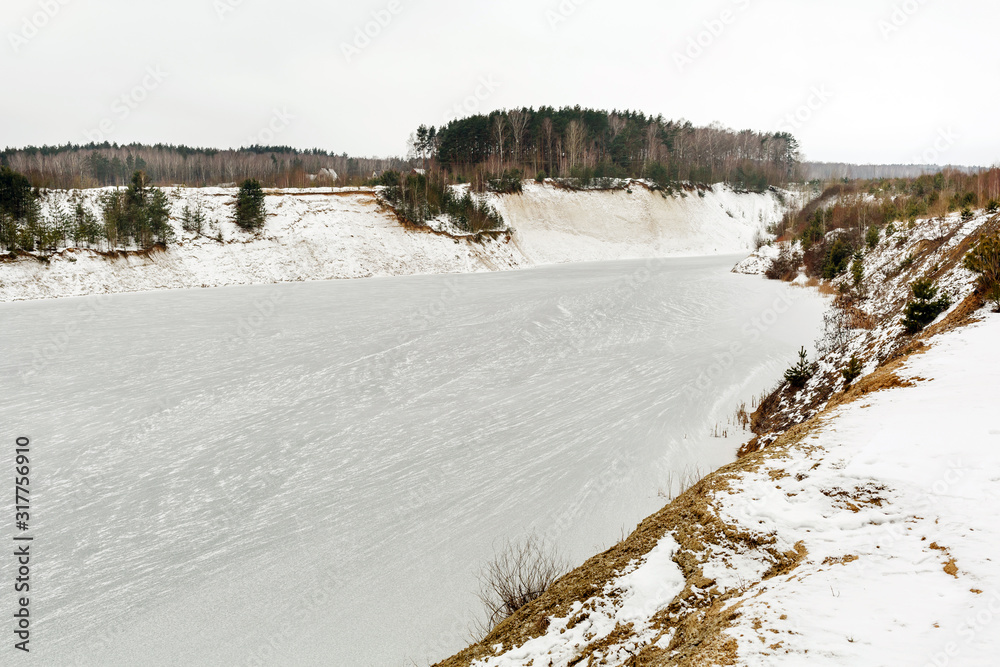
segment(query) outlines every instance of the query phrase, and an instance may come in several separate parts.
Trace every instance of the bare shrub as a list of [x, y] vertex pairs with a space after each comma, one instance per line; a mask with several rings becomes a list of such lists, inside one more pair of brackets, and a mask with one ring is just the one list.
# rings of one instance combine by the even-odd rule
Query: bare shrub
[[731, 419], [731, 423], [734, 423], [742, 429], [747, 430], [750, 425], [750, 414], [747, 410], [746, 402], [744, 401], [739, 405]]
[[828, 310], [823, 316], [824, 326], [824, 333], [822, 337], [817, 343], [817, 350], [823, 355], [840, 353], [845, 350], [851, 339], [851, 333], [852, 315], [842, 307], [836, 307]]
[[666, 499], [670, 503], [704, 479], [708, 475], [701, 468], [697, 467], [687, 467], [682, 470], [674, 471], [669, 471], [666, 476], [666, 491], [662, 486], [658, 491], [658, 497]]
[[532, 535], [520, 541], [507, 541], [503, 548], [495, 552], [494, 558], [483, 566], [479, 576], [480, 588], [478, 596], [484, 607], [485, 619], [478, 626], [483, 637], [517, 611], [539, 597], [554, 583], [569, 570], [567, 562], [552, 548], [536, 536]]
[[762, 229], [758, 228], [755, 232], [753, 240], [754, 251], [758, 251], [764, 246], [769, 244], [770, 240], [766, 232]]
[[778, 256], [773, 260], [771, 265], [765, 272], [766, 277], [773, 280], [783, 280], [787, 281], [795, 278], [802, 261], [802, 256], [793, 250], [790, 244], [783, 244]]

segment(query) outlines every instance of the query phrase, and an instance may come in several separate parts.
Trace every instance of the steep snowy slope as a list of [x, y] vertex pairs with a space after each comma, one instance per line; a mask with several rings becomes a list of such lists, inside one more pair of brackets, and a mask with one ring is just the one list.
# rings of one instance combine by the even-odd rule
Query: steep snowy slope
[[[402, 226], [392, 215], [382, 209], [371, 191], [342, 192], [328, 189], [282, 191], [269, 194], [266, 201], [268, 220], [260, 236], [241, 231], [230, 219], [235, 189], [169, 189], [172, 217], [179, 241], [165, 250], [108, 256], [89, 250], [64, 250], [46, 263], [27, 257], [0, 263], [0, 301], [188, 287], [209, 287], [397, 275], [468, 272], [525, 266], [525, 262], [503, 235], [474, 241]], [[185, 207], [202, 209], [210, 224], [201, 235], [182, 231], [180, 218]], [[69, 192], [51, 192], [47, 210], [68, 209]], [[82, 192], [86, 205], [96, 212], [101, 189]]]
[[[889, 390], [841, 407], [774, 447], [709, 477], [673, 505], [646, 521], [629, 541], [598, 557], [556, 586], [551, 596], [500, 628], [480, 646], [447, 663], [499, 667], [588, 664], [627, 665], [915, 665], [994, 665], [1000, 639], [994, 627], [1000, 619], [1000, 563], [996, 558], [1000, 535], [994, 511], [1000, 496], [1000, 430], [995, 419], [996, 368], [1000, 367], [1000, 316], [990, 315], [985, 322], [943, 335], [928, 353], [911, 358], [897, 375], [914, 386]], [[589, 577], [592, 593], [574, 598], [566, 589], [587, 590], [574, 577]], [[545, 628], [541, 633], [518, 642], [516, 629]]]
[[519, 247], [531, 261], [538, 263], [637, 258], [656, 256], [695, 256], [738, 253], [751, 249], [755, 234], [780, 220], [794, 196], [790, 193], [737, 193], [727, 186], [717, 185], [710, 189], [692, 189], [668, 196], [635, 181], [627, 190], [607, 191], [571, 191], [531, 182], [525, 185], [523, 194], [500, 198], [496, 206], [512, 228]]
[[[960, 262], [976, 239], [1000, 226], [1000, 217], [980, 213], [965, 221], [958, 216], [925, 221], [882, 236], [878, 247], [865, 253], [861, 286], [847, 290], [830, 311], [814, 378], [800, 391], [783, 384], [753, 417], [758, 437], [746, 457], [710, 476], [646, 521], [621, 544], [589, 560], [474, 646], [445, 662], [444, 666], [600, 665], [993, 665], [1000, 643], [994, 626], [1000, 616], [1000, 569], [995, 556], [1000, 540], [995, 514], [1000, 492], [1000, 427], [997, 422], [1000, 316], [989, 312], [973, 289], [974, 277]], [[954, 305], [920, 335], [906, 336], [899, 321], [912, 281], [932, 276]], [[846, 389], [840, 373], [851, 355], [858, 355], [868, 374]]]
[[[178, 241], [165, 251], [109, 255], [78, 249], [63, 250], [44, 262], [29, 256], [0, 262], [0, 301], [188, 287], [204, 287], [398, 275], [478, 272], [574, 261], [722, 254], [747, 251], [757, 231], [779, 218], [784, 210], [777, 193], [739, 194], [723, 186], [666, 197], [635, 183], [631, 195], [624, 191], [575, 193], [530, 183], [521, 195], [494, 196], [493, 201], [515, 231], [469, 239], [401, 225], [391, 213], [382, 208], [372, 190], [318, 189], [270, 191], [267, 198], [268, 221], [261, 235], [246, 234], [229, 221], [235, 189], [168, 189]], [[95, 214], [102, 189], [78, 192], [49, 192], [43, 208], [47, 214], [71, 210], [71, 196], [79, 196]], [[203, 210], [210, 224], [201, 235], [181, 230], [181, 217], [185, 207]]]

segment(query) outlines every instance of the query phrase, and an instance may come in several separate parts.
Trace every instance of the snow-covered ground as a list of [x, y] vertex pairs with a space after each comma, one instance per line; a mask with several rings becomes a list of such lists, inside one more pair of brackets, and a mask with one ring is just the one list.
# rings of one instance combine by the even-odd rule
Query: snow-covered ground
[[[1000, 528], [996, 514], [1000, 493], [1000, 421], [997, 410], [997, 383], [1000, 366], [1000, 316], [987, 314], [984, 322], [940, 336], [928, 353], [912, 357], [899, 375], [916, 386], [885, 391], [835, 410], [802, 446], [780, 453], [717, 500], [723, 520], [774, 534], [780, 551], [801, 543], [808, 555], [791, 573], [773, 578], [743, 597], [740, 617], [728, 632], [739, 639], [740, 665], [933, 665], [995, 665], [1000, 647]], [[749, 560], [724, 572], [728, 585], [754, 580], [763, 565]]]
[[[542, 664], [563, 667], [589, 655], [610, 665], [631, 665], [639, 650], [648, 650], [642, 664], [673, 664], [685, 657], [669, 648], [676, 632], [664, 622], [708, 595], [720, 601], [700, 622], [723, 618], [729, 623], [706, 643], [728, 648], [722, 661], [701, 657], [681, 664], [880, 666], [994, 666], [1000, 645], [1000, 528], [995, 517], [1000, 495], [1000, 423], [997, 416], [997, 370], [1000, 366], [1000, 315], [986, 315], [986, 321], [940, 336], [928, 352], [912, 357], [898, 375], [915, 386], [887, 390], [833, 410], [802, 441], [766, 452], [757, 464], [725, 475], [725, 485], [706, 493], [711, 515], [725, 524], [728, 535], [767, 547], [739, 548], [722, 536], [706, 551], [695, 554], [701, 564], [700, 586], [677, 609], [672, 607], [690, 584], [677, 564], [684, 555], [672, 532], [602, 587], [592, 599], [575, 602], [566, 615], [550, 618], [547, 631], [519, 646], [502, 648], [473, 664], [507, 667]], [[774, 554], [786, 554], [786, 561], [777, 569]], [[625, 635], [611, 632], [632, 623]]]
[[[902, 310], [911, 296], [911, 285], [917, 278], [932, 277], [940, 294], [950, 298], [951, 306], [938, 317], [939, 322], [965, 307], [964, 301], [975, 289], [977, 276], [963, 267], [962, 262], [972, 239], [995, 223], [993, 215], [981, 211], [964, 221], [958, 213], [942, 218], [918, 220], [912, 227], [902, 222], [882, 231], [876, 248], [863, 248], [862, 281], [856, 288], [850, 269], [831, 283], [834, 288], [848, 295], [848, 308], [832, 308], [824, 317], [824, 336], [810, 349], [811, 357], [817, 360], [817, 372], [801, 391], [783, 393], [778, 412], [793, 423], [800, 423], [823, 408], [828, 398], [843, 385], [842, 371], [855, 355], [861, 363], [864, 373], [870, 373], [910, 343], [902, 324]], [[765, 247], [738, 265], [736, 270], [745, 272], [756, 263], [763, 270], [766, 264], [764, 257], [777, 254], [778, 249]], [[761, 433], [759, 442], [764, 445], [778, 437], [776, 433]], [[794, 250], [801, 258], [801, 247], [796, 243]], [[800, 273], [798, 282], [805, 282], [805, 276]]]
[[[469, 664], [498, 666], [595, 664], [720, 665], [995, 665], [1000, 643], [1000, 563], [995, 561], [1000, 535], [995, 513], [1000, 494], [1000, 422], [997, 417], [1000, 316], [978, 307], [972, 294], [975, 276], [960, 264], [976, 234], [995, 227], [996, 217], [981, 213], [966, 221], [957, 216], [920, 222], [882, 235], [876, 248], [865, 250], [861, 285], [847, 290], [850, 275], [837, 280], [851, 296], [828, 313], [816, 374], [803, 390], [782, 389], [774, 409], [786, 425], [760, 434], [766, 447], [698, 483], [691, 491], [642, 523], [637, 531], [614, 549], [595, 557], [486, 639], [445, 663], [450, 667]], [[903, 334], [900, 318], [912, 281], [932, 275], [953, 303], [919, 342]], [[846, 394], [840, 370], [856, 354], [868, 373]], [[772, 249], [741, 265], [762, 270]], [[969, 315], [975, 322], [959, 328]]]
[[[514, 272], [404, 277], [86, 297], [0, 304], [0, 427], [7, 442], [23, 434], [32, 437], [36, 556], [32, 594], [34, 629], [29, 665], [398, 665], [442, 658], [469, 643], [468, 625], [478, 610], [476, 572], [503, 540], [534, 533], [558, 545], [573, 563], [615, 542], [639, 520], [661, 506], [685, 476], [730, 462], [740, 441], [708, 436], [718, 422], [724, 425], [737, 404], [775, 380], [801, 343], [817, 336], [823, 302], [810, 291], [729, 273], [734, 257], [551, 266]], [[659, 574], [670, 562], [656, 560], [622, 576], [621, 587], [638, 592], [619, 620], [644, 615], [657, 601]], [[9, 541], [13, 525], [4, 523], [0, 538]]]
[[[780, 218], [785, 209], [775, 192], [760, 194], [736, 193], [721, 184], [699, 194], [693, 191], [666, 197], [636, 183], [631, 192], [571, 192], [529, 182], [523, 194], [491, 197], [515, 233], [472, 239], [405, 227], [379, 205], [373, 192], [323, 188], [268, 192], [266, 226], [259, 236], [240, 231], [230, 220], [235, 189], [167, 188], [178, 241], [163, 252], [110, 258], [86, 249], [64, 250], [45, 263], [31, 258], [0, 262], [0, 301], [188, 287], [210, 287], [382, 276], [493, 271], [564, 262], [711, 255], [749, 251], [756, 233]], [[50, 191], [43, 207], [46, 214], [70, 210], [70, 196], [78, 196], [96, 214], [102, 189], [77, 192]], [[202, 209], [210, 224], [201, 235], [181, 230], [183, 208]], [[789, 192], [781, 197], [790, 205], [799, 200]]]
[[[0, 301], [192, 287], [210, 287], [399, 275], [470, 272], [526, 266], [524, 259], [506, 239], [487, 238], [477, 243], [424, 231], [407, 229], [380, 207], [373, 192], [341, 192], [334, 189], [293, 190], [267, 196], [268, 219], [260, 236], [243, 232], [230, 220], [235, 189], [206, 188], [202, 189], [168, 188], [172, 209], [172, 219], [179, 241], [164, 252], [108, 258], [88, 250], [66, 250], [46, 264], [29, 258], [0, 263]], [[180, 218], [185, 206], [202, 209], [211, 225], [200, 235], [182, 232]], [[68, 207], [69, 192], [52, 192], [47, 208]], [[96, 212], [100, 189], [81, 193], [88, 205]], [[223, 243], [212, 237], [221, 234]]]
[[[733, 270], [736, 273], [747, 275], [764, 275], [771, 266], [775, 259], [779, 257], [781, 250], [781, 244], [768, 244], [760, 247], [736, 264]], [[796, 250], [799, 244], [795, 244]]]
[[527, 182], [522, 195], [499, 197], [495, 206], [515, 232], [516, 243], [530, 261], [543, 264], [573, 261], [591, 261], [659, 256], [699, 256], [747, 252], [753, 248], [755, 235], [781, 220], [789, 205], [799, 205], [801, 197], [789, 191], [780, 197], [773, 190], [762, 193], [738, 193], [723, 185], [666, 196], [635, 181], [627, 190], [605, 191], [573, 191]]

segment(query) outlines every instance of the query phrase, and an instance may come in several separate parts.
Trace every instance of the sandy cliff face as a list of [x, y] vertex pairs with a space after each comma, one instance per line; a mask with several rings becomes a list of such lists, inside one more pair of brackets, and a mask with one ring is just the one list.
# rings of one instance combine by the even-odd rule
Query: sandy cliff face
[[[26, 256], [0, 263], [0, 301], [150, 290], [418, 274], [493, 271], [564, 262], [733, 253], [749, 249], [756, 231], [779, 219], [785, 209], [775, 193], [740, 194], [722, 186], [665, 197], [637, 183], [631, 191], [575, 192], [529, 183], [522, 194], [492, 198], [513, 231], [470, 239], [402, 225], [380, 206], [373, 191], [341, 191], [330, 189], [271, 191], [267, 198], [268, 222], [259, 236], [240, 231], [229, 219], [235, 189], [168, 189], [178, 241], [163, 251], [107, 255], [88, 249], [65, 249], [45, 261]], [[211, 225], [200, 235], [182, 231], [180, 219], [185, 207], [201, 207]], [[70, 210], [70, 192], [50, 192], [43, 207], [48, 214]], [[96, 213], [102, 189], [75, 193]]]
[[792, 196], [780, 196], [775, 193], [738, 193], [725, 186], [666, 195], [638, 183], [626, 190], [575, 192], [529, 182], [522, 195], [500, 197], [497, 207], [514, 231], [519, 247], [532, 262], [542, 264], [575, 261], [591, 261], [669, 256], [696, 256], [739, 253], [751, 249], [755, 234], [769, 225], [780, 221]]

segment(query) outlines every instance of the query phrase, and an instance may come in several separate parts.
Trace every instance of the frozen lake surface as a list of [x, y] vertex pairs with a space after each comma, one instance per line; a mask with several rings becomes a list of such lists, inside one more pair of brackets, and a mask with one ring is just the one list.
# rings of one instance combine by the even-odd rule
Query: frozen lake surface
[[[739, 402], [772, 385], [803, 343], [810, 347], [819, 332], [823, 302], [813, 292], [727, 272], [737, 257], [565, 265], [505, 273], [433, 276], [167, 292], [0, 304], [0, 435], [13, 451], [15, 437], [28, 434], [33, 444], [32, 665], [423, 665], [464, 647], [477, 606], [475, 574], [500, 541], [536, 533], [555, 543], [575, 565], [609, 545], [666, 502], [664, 496], [691, 470], [707, 471], [731, 460], [739, 441], [708, 436], [716, 422], [726, 422]], [[0, 536], [10, 545], [13, 524], [5, 520]]]

